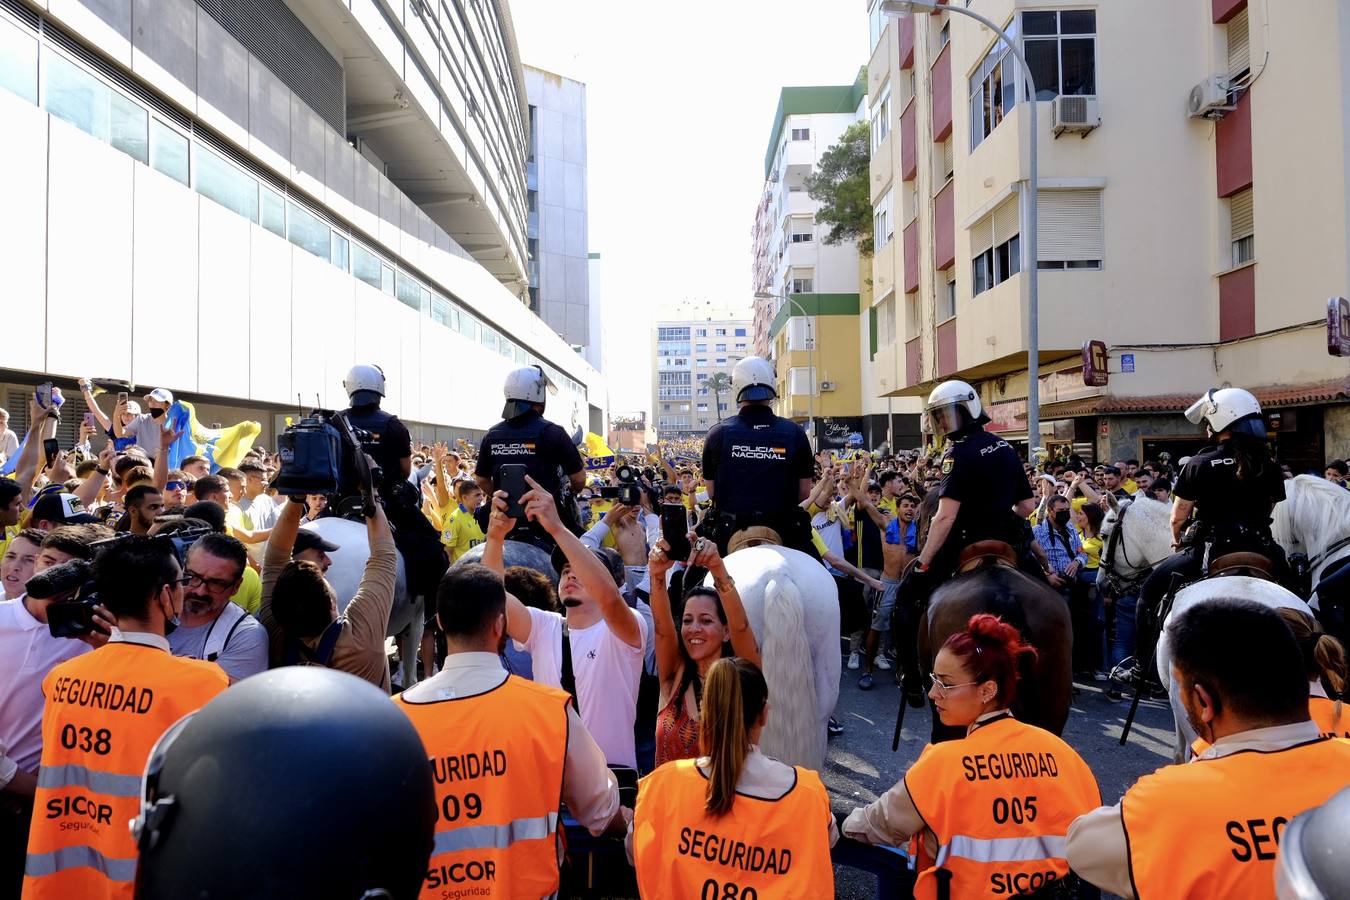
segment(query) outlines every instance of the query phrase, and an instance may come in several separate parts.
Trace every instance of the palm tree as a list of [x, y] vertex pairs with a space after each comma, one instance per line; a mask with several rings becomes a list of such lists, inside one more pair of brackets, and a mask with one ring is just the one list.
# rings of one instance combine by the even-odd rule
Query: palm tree
[[731, 391], [732, 385], [731, 376], [725, 372], [717, 372], [708, 379], [707, 386], [713, 395], [717, 410], [717, 418], [720, 423], [722, 419], [722, 410], [720, 396]]

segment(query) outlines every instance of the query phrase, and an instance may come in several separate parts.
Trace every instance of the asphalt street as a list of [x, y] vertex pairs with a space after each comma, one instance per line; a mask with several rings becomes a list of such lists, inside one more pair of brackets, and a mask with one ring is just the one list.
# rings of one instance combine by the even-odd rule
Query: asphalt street
[[[874, 689], [864, 693], [856, 685], [860, 672], [843, 669], [836, 718], [844, 725], [845, 733], [830, 739], [830, 747], [822, 777], [831, 794], [834, 811], [842, 814], [874, 800], [898, 781], [918, 756], [928, 739], [930, 726], [929, 708], [907, 710], [898, 753], [890, 751], [900, 693], [889, 672], [876, 671]], [[1103, 694], [1104, 685], [1091, 681], [1078, 683], [1063, 738], [1088, 762], [1098, 780], [1104, 802], [1113, 804], [1138, 777], [1170, 762], [1173, 729], [1171, 712], [1164, 702], [1142, 702], [1126, 745], [1119, 744], [1130, 699], [1114, 703]], [[836, 872], [837, 898], [876, 898], [875, 877], [857, 871], [839, 868]]]

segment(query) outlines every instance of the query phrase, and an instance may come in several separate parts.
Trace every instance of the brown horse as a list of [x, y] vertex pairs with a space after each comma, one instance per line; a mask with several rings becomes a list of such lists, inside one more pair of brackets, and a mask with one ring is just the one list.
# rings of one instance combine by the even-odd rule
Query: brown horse
[[[1072, 690], [1072, 629], [1069, 609], [1063, 598], [1049, 585], [993, 557], [981, 559], [974, 567], [949, 579], [934, 590], [925, 613], [918, 621], [918, 658], [926, 686], [936, 653], [950, 635], [964, 629], [973, 615], [990, 612], [1018, 628], [1024, 639], [1037, 649], [1036, 659], [1023, 664], [1013, 710], [1018, 719], [1060, 735], [1067, 720]], [[943, 725], [932, 708], [932, 742], [964, 736], [961, 730]], [[936, 490], [921, 503], [919, 532], [922, 540], [937, 504]]]

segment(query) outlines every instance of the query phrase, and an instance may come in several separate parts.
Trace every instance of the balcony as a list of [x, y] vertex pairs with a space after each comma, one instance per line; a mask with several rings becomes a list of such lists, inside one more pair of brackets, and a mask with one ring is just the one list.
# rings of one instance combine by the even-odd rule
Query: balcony
[[922, 373], [922, 337], [916, 337], [905, 342], [904, 356], [905, 376], [904, 384], [907, 388], [920, 384], [923, 380]]
[[894, 290], [896, 284], [895, 269], [899, 248], [892, 239], [886, 246], [877, 248], [872, 259], [873, 294], [880, 299]]
[[893, 143], [897, 136], [893, 130], [873, 152], [869, 163], [870, 179], [870, 198], [874, 204], [892, 184], [894, 168], [892, 160]]
[[899, 126], [901, 145], [901, 181], [910, 181], [915, 179], [917, 172], [917, 137], [916, 114], [917, 104], [911, 100], [901, 116]]
[[935, 143], [943, 141], [951, 134], [953, 113], [951, 53], [951, 46], [949, 42], [939, 54], [930, 71], [930, 78], [932, 102], [932, 138]]
[[900, 360], [904, 353], [904, 347], [898, 342], [893, 342], [885, 347], [878, 347], [875, 355], [872, 360], [873, 381], [878, 395], [885, 395], [903, 387], [899, 370]]
[[944, 270], [951, 266], [955, 259], [954, 182], [949, 182], [934, 199], [934, 268], [939, 271]]
[[917, 217], [904, 229], [903, 236], [904, 261], [903, 286], [904, 294], [919, 290], [920, 278], [920, 260], [918, 222]]
[[899, 59], [899, 68], [903, 70], [912, 67], [914, 62], [915, 24], [916, 17], [912, 15], [900, 18], [896, 25], [898, 29], [897, 36], [897, 55]]

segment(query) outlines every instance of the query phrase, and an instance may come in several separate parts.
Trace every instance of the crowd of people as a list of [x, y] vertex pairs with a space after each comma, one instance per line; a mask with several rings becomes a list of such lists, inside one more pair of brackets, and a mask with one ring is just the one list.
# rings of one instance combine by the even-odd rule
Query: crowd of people
[[[351, 421], [379, 438], [359, 452], [375, 473], [363, 497], [278, 491], [283, 456], [257, 445], [231, 468], [191, 455], [170, 466], [172, 393], [161, 388], [102, 412], [89, 381], [78, 382], [91, 411], [77, 446], [49, 451], [59, 407], [33, 396], [22, 441], [0, 424], [0, 455], [10, 453], [12, 477], [0, 478], [0, 693], [0, 897], [177, 897], [192, 880], [179, 867], [193, 788], [183, 747], [231, 721], [209, 713], [252, 684], [262, 730], [277, 711], [268, 691], [314, 692], [316, 717], [341, 684], [308, 683], [268, 670], [332, 669], [394, 696], [401, 718], [361, 712], [368, 695], [350, 688], [352, 716], [396, 743], [415, 731], [429, 761], [435, 813], [409, 825], [403, 853], [336, 848], [326, 879], [350, 896], [545, 897], [560, 889], [561, 821], [621, 841], [642, 897], [825, 897], [834, 890], [830, 848], [842, 838], [911, 849], [918, 896], [1032, 894], [1077, 877], [1124, 896], [1271, 896], [1279, 828], [1266, 809], [1304, 812], [1350, 781], [1350, 743], [1323, 740], [1322, 718], [1341, 722], [1345, 651], [1325, 634], [1243, 600], [1195, 605], [1169, 625], [1174, 675], [1205, 766], [1170, 766], [1140, 780], [1117, 805], [1104, 804], [1089, 765], [1057, 735], [1013, 717], [1020, 673], [1037, 652], [1009, 622], [979, 614], [941, 643], [922, 684], [913, 634], [926, 597], [954, 563], [954, 549], [989, 529], [1026, 550], [1018, 564], [1056, 590], [1072, 613], [1074, 672], [1099, 680], [1134, 653], [1135, 599], [1100, 591], [1103, 516], [1129, 500], [1187, 498], [1185, 460], [1019, 460], [1008, 444], [983, 431], [975, 395], [933, 405], [944, 445], [929, 452], [812, 452], [799, 426], [772, 414], [773, 372], [749, 357], [732, 379], [740, 411], [700, 441], [612, 459], [586, 459], [544, 414], [545, 375], [533, 366], [511, 373], [502, 422], [476, 444], [418, 444], [380, 405], [384, 374], [358, 365], [348, 379]], [[819, 774], [763, 755], [758, 739], [782, 698], [770, 695], [757, 636], [725, 558], [739, 547], [765, 543], [795, 548], [819, 561], [837, 585], [841, 632], [860, 691], [886, 671], [965, 737], [929, 746], [888, 793], [837, 821]], [[338, 546], [318, 524], [343, 514], [364, 523], [363, 566], [349, 601], [328, 580]], [[424, 603], [426, 632], [415, 659], [395, 661], [387, 637], [403, 558], [409, 596]], [[234, 869], [201, 896], [265, 896], [266, 872]], [[267, 807], [241, 803], [211, 827], [246, 836]], [[1346, 485], [1346, 463], [1331, 461], [1324, 477]], [[1185, 859], [1167, 848], [1205, 836]]]

